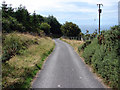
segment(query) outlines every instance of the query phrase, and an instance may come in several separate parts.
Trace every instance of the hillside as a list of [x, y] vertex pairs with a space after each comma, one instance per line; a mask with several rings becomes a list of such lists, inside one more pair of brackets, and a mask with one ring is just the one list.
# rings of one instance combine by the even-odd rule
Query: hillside
[[5, 58], [1, 60], [3, 60], [2, 69], [2, 82], [3, 88], [7, 89], [8, 88], [26, 88], [30, 87], [30, 83], [38, 71], [39, 70], [42, 68], [42, 65], [47, 56], [51, 53], [55, 45], [51, 38], [47, 37], [45, 37], [33, 36], [29, 34], [14, 33], [10, 33], [4, 36], [3, 44], [3, 58]]

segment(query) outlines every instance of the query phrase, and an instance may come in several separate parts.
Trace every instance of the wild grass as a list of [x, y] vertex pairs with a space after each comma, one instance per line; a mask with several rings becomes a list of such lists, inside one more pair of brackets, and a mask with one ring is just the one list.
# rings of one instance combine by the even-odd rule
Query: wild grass
[[41, 37], [24, 34], [16, 33], [16, 35], [17, 35], [22, 39], [28, 39], [28, 38], [32, 40], [36, 40], [37, 42], [37, 44], [33, 44], [28, 47], [29, 48], [24, 50], [23, 49], [22, 54], [18, 55], [17, 54], [14, 56], [9, 60], [2, 64], [2, 87], [3, 89], [14, 88], [29, 88], [30, 86], [30, 84], [33, 78], [40, 69], [41, 69], [45, 59], [46, 59], [46, 58], [52, 51], [55, 45], [51, 38], [47, 37]]
[[61, 38], [59, 39], [63, 41], [64, 41], [71, 45], [77, 53], [79, 53], [78, 48], [80, 45], [84, 44], [84, 41], [74, 40], [67, 39]]

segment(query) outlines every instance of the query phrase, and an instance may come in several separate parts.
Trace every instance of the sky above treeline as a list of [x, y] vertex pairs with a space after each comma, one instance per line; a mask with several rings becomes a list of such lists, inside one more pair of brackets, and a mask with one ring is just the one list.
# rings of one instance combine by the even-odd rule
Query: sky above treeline
[[76, 23], [78, 25], [98, 25], [98, 8], [97, 4], [101, 3], [103, 4], [102, 11], [103, 9], [101, 16], [101, 25], [117, 25], [118, 23], [118, 1], [120, 0], [3, 0], [8, 4], [12, 4], [12, 7], [15, 8], [19, 6], [21, 4], [27, 8], [30, 13], [33, 13], [35, 11], [36, 13], [47, 17], [48, 15], [52, 15], [56, 17], [61, 24], [65, 23], [66, 21], [70, 21]]

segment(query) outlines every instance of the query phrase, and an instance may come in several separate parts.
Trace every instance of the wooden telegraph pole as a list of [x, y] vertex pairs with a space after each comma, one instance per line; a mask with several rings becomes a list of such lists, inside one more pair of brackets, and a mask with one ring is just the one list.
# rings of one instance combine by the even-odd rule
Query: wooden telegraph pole
[[98, 7], [99, 5], [98, 13], [99, 11], [99, 35], [100, 33], [100, 14], [102, 13], [102, 9], [100, 9], [100, 6], [103, 6], [103, 4], [97, 4]]

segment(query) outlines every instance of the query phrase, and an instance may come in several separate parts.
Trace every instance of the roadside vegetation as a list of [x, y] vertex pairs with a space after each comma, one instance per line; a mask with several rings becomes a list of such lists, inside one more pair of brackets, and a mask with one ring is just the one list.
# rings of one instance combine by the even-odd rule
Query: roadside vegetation
[[35, 10], [34, 12], [30, 14], [27, 9], [23, 6], [21, 4], [17, 9], [13, 8], [9, 5], [4, 2], [2, 4], [2, 45], [2, 63], [2, 85], [3, 89], [14, 88], [29, 88], [32, 80], [36, 74], [42, 67], [43, 63], [47, 56], [51, 53], [55, 46], [55, 45], [51, 38], [50, 37], [54, 38], [63, 36], [64, 37], [76, 37], [83, 38], [83, 41], [73, 40], [61, 38], [61, 40], [62, 40], [68, 43], [72, 46], [74, 47], [74, 48], [80, 56], [84, 58], [85, 63], [93, 67], [94, 72], [95, 72], [102, 78], [103, 78], [104, 82], [113, 88], [118, 88], [118, 84], [120, 80], [120, 70], [119, 66], [120, 50], [120, 26], [115, 26], [111, 28], [112, 29], [106, 31], [102, 31], [101, 34], [97, 34], [97, 30], [95, 30], [93, 34], [89, 34], [89, 32], [87, 29], [85, 34], [82, 33], [80, 28], [74, 23], [70, 22], [66, 22], [63, 25], [59, 23], [57, 19], [53, 16], [44, 17], [38, 14], [36, 14]]
[[80, 35], [81, 29], [78, 27], [79, 26], [74, 23], [71, 22], [67, 22], [61, 26], [61, 31], [64, 36], [72, 37], [73, 36], [80, 36], [79, 33]]
[[[11, 4], [6, 4], [5, 0], [2, 4], [2, 50], [2, 87], [3, 89], [14, 88], [30, 88], [30, 84], [32, 80], [36, 74], [42, 67], [43, 63], [47, 56], [51, 53], [55, 46], [55, 45], [51, 38], [61, 37], [62, 35], [73, 36], [79, 36], [81, 31], [81, 29], [75, 24], [71, 22], [66, 22], [64, 25], [60, 24], [56, 18], [57, 17], [52, 16], [44, 17], [38, 14], [36, 14], [35, 10], [33, 13], [29, 13], [25, 6], [20, 5], [19, 7], [15, 8], [13, 8]], [[66, 25], [69, 29], [70, 30], [65, 29]], [[71, 32], [76, 32], [74, 33]]]
[[43, 63], [46, 58], [52, 51], [55, 46], [55, 45], [51, 38], [47, 37], [31, 36], [33, 35], [27, 34], [16, 33], [12, 33], [5, 36], [4, 39], [3, 44], [4, 42], [3, 49], [3, 59], [1, 60], [5, 61], [2, 63], [2, 85], [3, 89], [14, 88], [29, 88], [32, 80], [36, 74], [42, 67]]
[[84, 44], [84, 41], [73, 40], [61, 38], [59, 39], [65, 42], [66, 42], [72, 46], [77, 53], [79, 53], [78, 48], [80, 45]]
[[[61, 33], [55, 32], [50, 29], [53, 28], [60, 32], [60, 28], [61, 24], [58, 22], [56, 18], [52, 16], [44, 17], [40, 15], [38, 15], [34, 12], [33, 14], [30, 14], [26, 8], [24, 6], [20, 5], [16, 10], [9, 5], [4, 2], [3, 1], [2, 8], [2, 88], [8, 90], [6, 89], [25, 88], [30, 88], [31, 82], [35, 76], [37, 72], [41, 69], [44, 62], [44, 61], [52, 51], [53, 50], [55, 46], [54, 42], [50, 37], [50, 32], [52, 36], [53, 35], [61, 35]], [[51, 24], [52, 22], [52, 26]]]
[[48, 17], [44, 17], [38, 14], [36, 14], [35, 10], [33, 13], [29, 13], [27, 9], [26, 10], [25, 6], [20, 5], [20, 6], [15, 9], [15, 7], [14, 9], [10, 3], [10, 5], [5, 2], [3, 2], [2, 5], [2, 32], [5, 33], [10, 33], [15, 31], [23, 33], [31, 33], [33, 35], [38, 35], [40, 36], [44, 31], [44, 34], [48, 36], [49, 34], [49, 36], [52, 35], [61, 36], [61, 34], [62, 34], [60, 29], [61, 25], [58, 21], [54, 16], [50, 16], [50, 14]]
[[[79, 54], [82, 58], [84, 58], [85, 63], [91, 66], [92, 67], [94, 72], [96, 72], [98, 76], [102, 78], [105, 84], [106, 84], [112, 88], [119, 88], [120, 82], [119, 83], [120, 77], [119, 78], [120, 74], [120, 69], [119, 65], [120, 53], [120, 26], [114, 26], [113, 28], [112, 26], [110, 30], [102, 31], [101, 34], [96, 35], [93, 39], [89, 40], [86, 40], [84, 43], [77, 45], [79, 43], [76, 41], [73, 46], [72, 44], [73, 42], [73, 40], [63, 39], [61, 40], [65, 41], [74, 47], [75, 49], [77, 46]], [[92, 35], [94, 34], [90, 35], [89, 34], [89, 39]]]
[[103, 30], [99, 36], [98, 34], [98, 37], [93, 40], [90, 45], [89, 45], [84, 49], [83, 56], [85, 58], [85, 62], [93, 67], [94, 71], [98, 73], [104, 80], [104, 82], [110, 86], [110, 87], [114, 88], [118, 88], [119, 83], [120, 69], [119, 65], [120, 51], [119, 41], [120, 39], [120, 26], [114, 26], [116, 27], [112, 27], [111, 30], [104, 31]]

